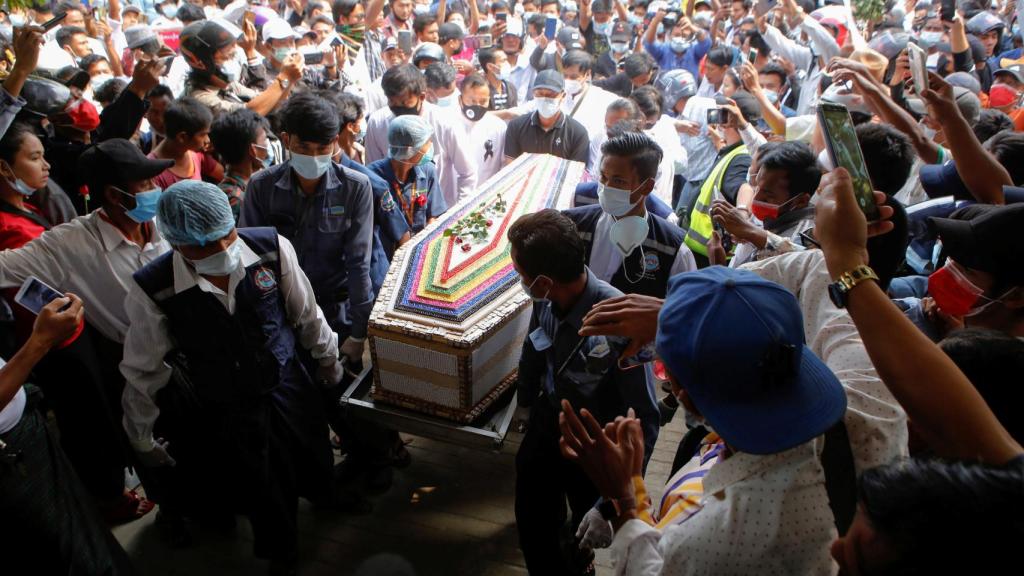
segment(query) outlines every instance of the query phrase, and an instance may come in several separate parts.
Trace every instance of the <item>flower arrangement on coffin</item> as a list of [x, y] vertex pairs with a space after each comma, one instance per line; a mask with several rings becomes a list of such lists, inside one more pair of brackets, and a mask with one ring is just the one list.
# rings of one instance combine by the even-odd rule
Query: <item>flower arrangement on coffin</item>
[[481, 209], [469, 213], [443, 232], [443, 237], [453, 237], [456, 244], [460, 245], [462, 251], [469, 252], [474, 244], [481, 244], [487, 241], [489, 229], [493, 224], [493, 217], [504, 214], [507, 209], [507, 203], [499, 193], [495, 201], [491, 204]]

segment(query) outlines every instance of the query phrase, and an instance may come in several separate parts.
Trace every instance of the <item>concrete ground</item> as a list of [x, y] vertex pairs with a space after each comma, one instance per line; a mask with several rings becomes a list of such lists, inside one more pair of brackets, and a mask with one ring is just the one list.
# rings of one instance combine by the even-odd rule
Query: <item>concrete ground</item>
[[[494, 576], [526, 574], [517, 538], [513, 505], [515, 476], [514, 459], [522, 434], [510, 432], [501, 452], [476, 450], [405, 434], [413, 460], [411, 467], [396, 472], [393, 488], [383, 496], [373, 497], [374, 511], [362, 517], [315, 511], [307, 502], [301, 502], [299, 515], [301, 576], [352, 575], [363, 561], [379, 553], [395, 553], [411, 561], [419, 576], [440, 575]], [[114, 533], [145, 576], [257, 575], [266, 573], [266, 563], [252, 558], [252, 535], [248, 522], [241, 517], [233, 534], [198, 532], [191, 548], [172, 550], [161, 544], [153, 512], [141, 520], [115, 528]], [[659, 498], [676, 448], [684, 431], [683, 416], [679, 414], [662, 430], [648, 468], [647, 483], [654, 499]], [[610, 559], [604, 550], [597, 555], [598, 575], [612, 574]], [[231, 486], [222, 486], [226, 499], [231, 497]]]

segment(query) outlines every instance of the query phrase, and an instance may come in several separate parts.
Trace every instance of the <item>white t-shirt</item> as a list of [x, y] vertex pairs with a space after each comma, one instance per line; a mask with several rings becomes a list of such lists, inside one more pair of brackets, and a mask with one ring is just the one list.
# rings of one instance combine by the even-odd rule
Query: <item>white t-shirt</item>
[[[23, 414], [27, 399], [24, 388], [19, 388], [15, 395], [7, 405], [0, 409], [0, 434], [5, 433], [14, 428], [20, 420]], [[0, 367], [4, 366], [7, 362], [0, 358]]]
[[459, 115], [462, 119], [469, 138], [470, 146], [475, 153], [477, 166], [477, 184], [478, 188], [482, 187], [488, 179], [502, 169], [504, 162], [504, 143], [507, 124], [492, 114], [485, 114], [478, 122], [470, 122], [460, 111]]

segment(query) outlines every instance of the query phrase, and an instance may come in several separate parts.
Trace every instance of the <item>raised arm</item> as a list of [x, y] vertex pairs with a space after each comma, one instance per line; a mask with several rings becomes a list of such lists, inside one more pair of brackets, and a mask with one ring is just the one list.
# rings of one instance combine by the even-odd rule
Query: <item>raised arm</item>
[[[1004, 464], [1024, 451], [1002, 426], [969, 380], [947, 356], [908, 320], [874, 281], [862, 281], [849, 291], [847, 308], [877, 372], [929, 445], [945, 458], [983, 461], [990, 464]], [[822, 246], [828, 270], [833, 279], [869, 262], [866, 246], [867, 223], [854, 198], [851, 178], [845, 170], [839, 168], [823, 177], [817, 205], [815, 234]]]

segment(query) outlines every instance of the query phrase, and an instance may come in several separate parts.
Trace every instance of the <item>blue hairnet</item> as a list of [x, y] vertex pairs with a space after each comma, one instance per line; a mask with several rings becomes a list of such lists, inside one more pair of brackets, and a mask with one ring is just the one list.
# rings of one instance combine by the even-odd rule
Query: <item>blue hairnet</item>
[[161, 232], [171, 245], [193, 245], [204, 246], [209, 242], [222, 238], [229, 234], [235, 226], [234, 217], [226, 194], [216, 185], [196, 180], [182, 180], [165, 189], [160, 197], [157, 209], [157, 218]]
[[414, 156], [417, 152], [433, 135], [432, 125], [417, 115], [402, 115], [394, 119], [391, 123], [388, 130], [388, 140], [390, 157], [399, 160], [405, 160]]

